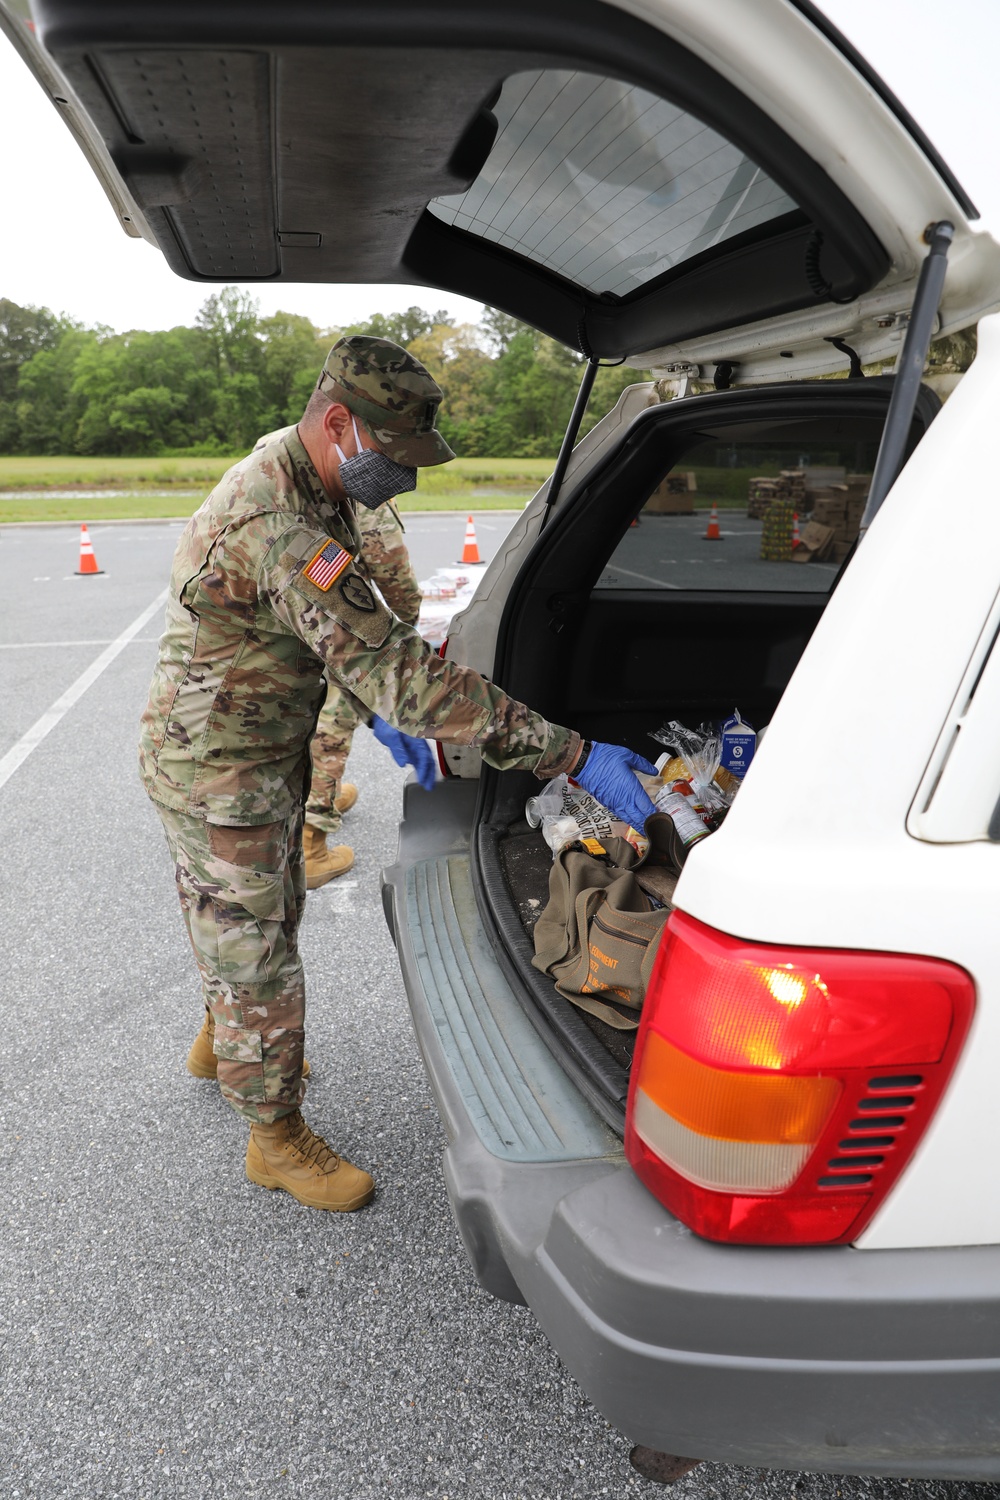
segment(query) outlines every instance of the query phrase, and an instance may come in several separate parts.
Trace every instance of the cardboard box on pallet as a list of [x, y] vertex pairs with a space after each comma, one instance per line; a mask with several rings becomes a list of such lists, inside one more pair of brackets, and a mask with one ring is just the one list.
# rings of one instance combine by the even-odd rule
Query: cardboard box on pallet
[[653, 492], [642, 509], [649, 514], [694, 514], [694, 497], [697, 492], [697, 476], [692, 470], [670, 473]]
[[849, 474], [846, 479], [848, 519], [849, 523], [857, 530], [866, 505], [872, 478], [872, 474]]
[[833, 528], [836, 544], [843, 544], [847, 549], [858, 535], [870, 484], [870, 474], [848, 475], [844, 482], [821, 487], [812, 492], [811, 521]]
[[812, 519], [820, 524], [838, 529], [846, 525], [847, 509], [847, 490], [845, 485], [832, 485], [813, 492], [811, 511]]
[[784, 481], [786, 497], [792, 501], [795, 509], [801, 514], [805, 508], [806, 488], [806, 471], [802, 469], [786, 469], [781, 471], [780, 477]]
[[835, 540], [835, 534], [832, 527], [821, 524], [814, 520], [809, 522], [800, 529], [800, 544], [792, 551], [792, 561], [799, 563], [814, 561], [824, 561], [832, 557]]

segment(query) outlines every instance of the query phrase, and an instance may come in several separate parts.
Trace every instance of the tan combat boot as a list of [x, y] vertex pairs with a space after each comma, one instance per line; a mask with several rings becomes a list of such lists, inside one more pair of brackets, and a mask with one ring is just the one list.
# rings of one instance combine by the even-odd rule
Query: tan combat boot
[[311, 1130], [297, 1110], [270, 1125], [252, 1124], [246, 1158], [246, 1174], [250, 1181], [269, 1189], [283, 1189], [304, 1205], [323, 1210], [346, 1212], [361, 1208], [372, 1199], [376, 1188], [372, 1177], [334, 1152], [323, 1139]]
[[351, 783], [341, 782], [339, 791], [334, 800], [334, 805], [338, 812], [342, 815], [349, 811], [357, 803], [358, 793], [357, 786]]
[[[214, 1040], [215, 1024], [210, 1012], [206, 1009], [204, 1021], [189, 1052], [186, 1062], [187, 1069], [194, 1077], [202, 1079], [217, 1079], [217, 1068], [218, 1060], [214, 1052]], [[308, 1061], [303, 1059], [302, 1077], [309, 1077], [310, 1069]]]
[[340, 845], [328, 848], [324, 831], [305, 821], [303, 825], [303, 847], [307, 889], [313, 890], [352, 869], [354, 857], [351, 847]]

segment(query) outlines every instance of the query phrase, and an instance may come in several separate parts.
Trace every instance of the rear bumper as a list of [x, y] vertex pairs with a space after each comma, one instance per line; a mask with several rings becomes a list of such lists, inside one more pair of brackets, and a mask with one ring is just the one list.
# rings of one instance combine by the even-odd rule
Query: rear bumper
[[619, 1143], [570, 1084], [522, 1008], [490, 950], [476, 915], [467, 843], [476, 788], [448, 783], [430, 797], [409, 787], [398, 863], [385, 873], [385, 894], [419, 1042], [449, 1138], [444, 1171], [458, 1227], [480, 1283], [497, 1295], [529, 1304], [559, 1354], [597, 1407], [633, 1441], [676, 1454], [778, 1468], [985, 1480], [1000, 1479], [1000, 1248], [863, 1252], [848, 1248], [789, 1251], [716, 1246], [695, 1238], [649, 1195], [625, 1164]]

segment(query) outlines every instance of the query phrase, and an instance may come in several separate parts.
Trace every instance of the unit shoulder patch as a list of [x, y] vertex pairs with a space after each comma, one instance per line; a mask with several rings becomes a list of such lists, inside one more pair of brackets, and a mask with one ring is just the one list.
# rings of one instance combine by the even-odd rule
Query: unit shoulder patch
[[374, 614], [377, 609], [377, 604], [370, 586], [359, 574], [352, 572], [343, 579], [338, 586], [340, 594], [346, 604], [355, 609], [367, 614]]

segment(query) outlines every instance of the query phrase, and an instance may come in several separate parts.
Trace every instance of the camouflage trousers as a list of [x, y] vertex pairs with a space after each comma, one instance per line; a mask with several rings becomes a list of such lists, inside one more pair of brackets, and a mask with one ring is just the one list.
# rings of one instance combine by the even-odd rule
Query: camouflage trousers
[[351, 747], [354, 731], [362, 720], [353, 700], [334, 683], [329, 680], [326, 700], [321, 711], [310, 746], [312, 766], [310, 791], [306, 805], [306, 819], [329, 834], [338, 832], [342, 822], [342, 817], [335, 804]]
[[157, 805], [173, 861], [181, 907], [201, 977], [205, 1005], [215, 1023], [214, 1051], [218, 1060], [218, 1081], [224, 1098], [249, 1122], [271, 1123], [298, 1108], [306, 1089], [302, 1076], [305, 1006], [304, 976], [296, 939], [306, 895], [301, 836], [302, 812], [272, 824], [237, 828], [219, 826]]

